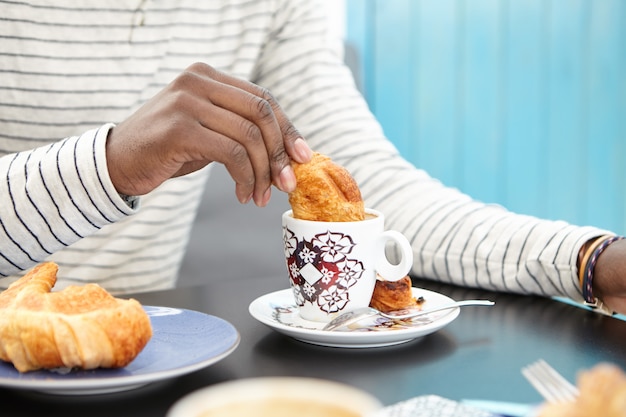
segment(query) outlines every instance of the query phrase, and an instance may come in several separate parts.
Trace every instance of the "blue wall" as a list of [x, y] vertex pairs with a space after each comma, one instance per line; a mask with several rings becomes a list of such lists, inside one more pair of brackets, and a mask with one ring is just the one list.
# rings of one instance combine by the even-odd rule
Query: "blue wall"
[[408, 159], [443, 181], [483, 201], [500, 203], [515, 211], [580, 224], [593, 224], [626, 234], [626, 0], [347, 0], [347, 44], [356, 50], [359, 80], [370, 107], [382, 124], [387, 135]]

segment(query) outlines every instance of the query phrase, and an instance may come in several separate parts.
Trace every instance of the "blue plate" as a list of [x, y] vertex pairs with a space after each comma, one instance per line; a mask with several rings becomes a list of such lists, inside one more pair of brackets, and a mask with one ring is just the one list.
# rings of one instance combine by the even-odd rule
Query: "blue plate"
[[150, 317], [153, 329], [153, 336], [144, 349], [127, 367], [118, 369], [70, 370], [63, 369], [34, 371], [20, 374], [10, 363], [0, 362], [0, 386], [4, 387], [67, 395], [85, 395], [106, 393], [129, 390], [151, 383], [190, 373], [220, 361], [234, 351], [240, 342], [240, 335], [230, 323], [220, 318], [195, 311], [165, 307], [143, 306]]

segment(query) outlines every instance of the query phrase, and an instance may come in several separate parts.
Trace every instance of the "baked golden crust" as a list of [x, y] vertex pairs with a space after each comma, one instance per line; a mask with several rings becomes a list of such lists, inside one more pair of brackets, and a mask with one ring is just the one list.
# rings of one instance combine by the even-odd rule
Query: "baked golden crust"
[[578, 377], [577, 383], [580, 393], [577, 399], [573, 402], [554, 404], [547, 403], [540, 408], [538, 417], [587, 417], [591, 416], [614, 417], [621, 417], [626, 416], [626, 376], [621, 369], [612, 364], [601, 363], [588, 370], [581, 372]]
[[423, 300], [414, 298], [412, 290], [412, 281], [408, 275], [397, 281], [389, 281], [377, 279], [372, 297], [370, 302], [370, 306], [382, 312], [387, 312], [420, 306]]
[[138, 301], [115, 298], [97, 284], [89, 284], [82, 286], [72, 286], [57, 292], [50, 292], [56, 281], [58, 266], [50, 261], [38, 265], [0, 294], [0, 359], [12, 363], [18, 371], [25, 372], [43, 368], [47, 369], [61, 367], [91, 369], [101, 367], [114, 368], [126, 366], [139, 354], [153, 334], [149, 318]]
[[295, 172], [297, 183], [296, 189], [289, 194], [289, 202], [293, 211], [294, 218], [306, 220], [334, 222], [359, 221], [365, 219], [365, 212], [364, 205], [358, 185], [346, 169], [335, 163], [328, 157], [319, 153], [314, 153], [310, 162], [303, 164], [293, 162], [293, 168]]

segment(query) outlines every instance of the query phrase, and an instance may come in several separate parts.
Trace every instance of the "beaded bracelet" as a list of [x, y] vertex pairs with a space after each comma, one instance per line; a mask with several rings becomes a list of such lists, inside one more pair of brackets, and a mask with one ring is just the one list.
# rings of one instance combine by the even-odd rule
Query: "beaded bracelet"
[[584, 287], [585, 267], [591, 255], [600, 244], [604, 241], [614, 236], [615, 235], [604, 235], [595, 238], [588, 243], [588, 247], [584, 248], [584, 252], [579, 259], [578, 270], [579, 286], [581, 289]]
[[603, 309], [604, 307], [600, 300], [593, 296], [593, 292], [592, 288], [593, 284], [594, 270], [598, 259], [602, 252], [612, 243], [625, 238], [621, 236], [614, 236], [604, 240], [596, 247], [586, 263], [580, 265], [584, 267], [584, 273], [582, 291], [583, 289], [583, 297], [586, 305], [595, 308]]

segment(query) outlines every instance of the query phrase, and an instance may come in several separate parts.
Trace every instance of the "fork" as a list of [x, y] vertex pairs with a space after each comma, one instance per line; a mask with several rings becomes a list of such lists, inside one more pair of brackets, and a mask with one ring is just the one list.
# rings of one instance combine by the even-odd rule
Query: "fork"
[[579, 394], [577, 387], [571, 383], [560, 374], [544, 360], [541, 359], [521, 369], [523, 375], [528, 381], [541, 395], [545, 400], [551, 403], [573, 402]]

